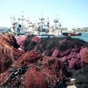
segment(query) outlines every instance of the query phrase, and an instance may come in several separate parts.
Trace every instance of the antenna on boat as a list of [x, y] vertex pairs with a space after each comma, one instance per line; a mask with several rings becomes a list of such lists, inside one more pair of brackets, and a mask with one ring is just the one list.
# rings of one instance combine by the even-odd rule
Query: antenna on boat
[[55, 29], [58, 29], [57, 25], [59, 21], [60, 20], [56, 17], [53, 22], [55, 23]]
[[49, 16], [47, 19], [47, 27], [49, 28], [50, 23], [49, 20]]

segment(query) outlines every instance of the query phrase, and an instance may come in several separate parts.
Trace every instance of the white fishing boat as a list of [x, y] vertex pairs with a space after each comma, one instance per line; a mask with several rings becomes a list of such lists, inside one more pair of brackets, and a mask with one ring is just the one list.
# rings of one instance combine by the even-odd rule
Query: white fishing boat
[[29, 19], [26, 19], [26, 16], [25, 18], [23, 14], [22, 16], [16, 19], [15, 17], [12, 17], [11, 22], [12, 22], [12, 26], [11, 31], [15, 33], [16, 34], [21, 35], [19, 34], [23, 34], [30, 33], [28, 34], [40, 35], [38, 36], [43, 35], [52, 35], [57, 36], [61, 35], [61, 25], [58, 20], [59, 19], [54, 19], [53, 23], [54, 21], [54, 25], [52, 29], [50, 24], [49, 17], [46, 22], [45, 18], [41, 17], [40, 19], [39, 17], [39, 21], [32, 23], [34, 22], [29, 21]]

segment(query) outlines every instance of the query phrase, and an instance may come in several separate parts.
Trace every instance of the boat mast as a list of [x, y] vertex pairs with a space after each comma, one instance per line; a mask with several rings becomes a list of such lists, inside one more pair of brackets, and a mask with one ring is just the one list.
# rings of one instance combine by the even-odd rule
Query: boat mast
[[55, 18], [54, 20], [55, 30], [58, 30], [58, 34], [62, 34], [61, 25], [61, 23], [60, 23], [58, 18]]

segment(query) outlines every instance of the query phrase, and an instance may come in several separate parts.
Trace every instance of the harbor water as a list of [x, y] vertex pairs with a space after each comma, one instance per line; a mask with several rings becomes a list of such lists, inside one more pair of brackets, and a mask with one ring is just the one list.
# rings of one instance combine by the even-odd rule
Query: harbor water
[[79, 38], [87, 42], [88, 42], [88, 32], [84, 33], [83, 32], [81, 36], [73, 36], [73, 38]]

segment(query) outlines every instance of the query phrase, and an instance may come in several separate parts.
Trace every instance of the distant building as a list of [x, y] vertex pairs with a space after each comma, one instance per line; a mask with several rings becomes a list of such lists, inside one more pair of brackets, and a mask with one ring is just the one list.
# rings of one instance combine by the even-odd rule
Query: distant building
[[7, 33], [11, 31], [11, 29], [7, 27], [0, 27], [0, 33]]

